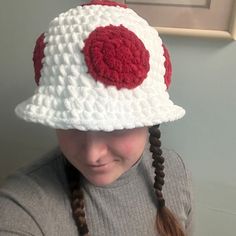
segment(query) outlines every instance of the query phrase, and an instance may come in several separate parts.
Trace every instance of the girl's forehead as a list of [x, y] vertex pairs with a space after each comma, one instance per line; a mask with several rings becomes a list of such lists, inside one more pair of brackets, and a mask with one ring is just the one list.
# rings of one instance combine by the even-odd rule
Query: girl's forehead
[[60, 129], [56, 129], [56, 132], [60, 134], [68, 134], [86, 136], [94, 135], [101, 136], [106, 136], [129, 135], [133, 135], [142, 133], [146, 133], [148, 129], [147, 127], [138, 127], [140, 128], [127, 129], [123, 129], [110, 131], [106, 131], [98, 130], [100, 131], [94, 130], [87, 130], [87, 131], [75, 129], [70, 129], [66, 130]]

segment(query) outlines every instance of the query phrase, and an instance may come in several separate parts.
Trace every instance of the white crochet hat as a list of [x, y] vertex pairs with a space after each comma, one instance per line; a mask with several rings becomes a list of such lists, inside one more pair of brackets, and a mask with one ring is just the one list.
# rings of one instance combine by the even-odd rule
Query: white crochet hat
[[108, 1], [92, 1], [91, 3], [77, 7], [59, 15], [49, 24], [49, 30], [41, 35], [37, 41], [34, 52], [35, 79], [38, 86], [34, 96], [18, 105], [15, 110], [17, 115], [27, 121], [36, 122], [55, 128], [65, 129], [94, 130], [110, 131], [120, 129], [128, 129], [138, 127], [149, 126], [175, 120], [181, 118], [185, 113], [184, 109], [174, 104], [169, 98], [167, 88], [170, 82], [171, 68], [168, 52], [162, 43], [157, 31], [132, 10], [123, 5]]

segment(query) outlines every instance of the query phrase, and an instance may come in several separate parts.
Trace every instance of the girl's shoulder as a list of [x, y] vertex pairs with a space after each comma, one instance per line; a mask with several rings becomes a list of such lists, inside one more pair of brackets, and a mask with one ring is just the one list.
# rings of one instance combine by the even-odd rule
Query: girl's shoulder
[[[165, 194], [167, 202], [171, 205], [174, 205], [178, 201], [182, 202], [187, 211], [192, 202], [193, 195], [192, 190], [192, 177], [191, 173], [183, 159], [177, 152], [171, 149], [162, 148], [162, 155], [165, 159], [164, 164], [164, 171], [165, 175], [164, 180], [165, 182], [163, 188], [163, 193]], [[144, 157], [142, 163], [144, 167], [149, 174], [150, 179], [154, 180], [155, 175], [154, 173], [154, 169], [152, 166], [152, 155], [149, 150], [149, 146], [146, 146], [144, 152]]]
[[[190, 181], [191, 183], [191, 174], [184, 160], [176, 151], [172, 149], [162, 148], [162, 155], [165, 159], [164, 164], [165, 169], [164, 169], [166, 176], [164, 178], [168, 180], [170, 178], [175, 182], [181, 179], [182, 180], [187, 182]], [[153, 170], [152, 163], [152, 155], [150, 151], [149, 150], [149, 146], [148, 144], [145, 148], [143, 161], [145, 166], [152, 171]]]
[[165, 170], [170, 176], [177, 177], [183, 180], [184, 181], [191, 181], [191, 174], [189, 169], [187, 165], [181, 155], [176, 152], [175, 150], [163, 148], [163, 154], [162, 154], [165, 159]]
[[64, 172], [63, 171], [62, 158], [60, 157], [58, 148], [55, 148], [42, 156], [42, 157], [36, 160], [25, 166], [20, 168], [12, 174], [7, 177], [4, 181], [1, 187], [1, 193], [5, 192], [6, 193], [11, 194], [11, 196], [15, 195], [18, 199], [22, 197], [24, 200], [27, 196], [34, 197], [34, 194], [38, 198], [48, 194], [49, 192], [52, 193], [52, 190], [58, 190], [58, 187], [65, 184], [63, 176]]
[[[192, 228], [193, 222], [193, 213], [194, 205], [193, 194], [192, 177], [191, 173], [186, 164], [183, 158], [175, 151], [170, 149], [162, 148], [162, 155], [165, 159], [164, 164], [164, 172], [165, 174], [163, 190], [163, 195], [165, 199], [166, 205], [173, 213], [179, 217], [180, 221], [185, 228], [189, 235], [191, 235]], [[149, 178], [154, 180], [154, 171], [152, 165], [152, 159], [149, 147], [145, 149], [144, 156], [144, 164], [151, 177]]]
[[63, 221], [66, 221], [66, 231], [71, 227], [76, 231], [73, 227], [72, 222], [68, 219], [65, 216], [70, 208], [70, 204], [68, 200], [67, 190], [64, 177], [63, 178], [64, 173], [62, 160], [57, 149], [55, 149], [32, 163], [20, 169], [13, 174], [7, 177], [0, 189], [0, 235], [2, 231], [13, 232], [24, 236], [26, 232], [31, 235], [60, 235], [61, 225]]

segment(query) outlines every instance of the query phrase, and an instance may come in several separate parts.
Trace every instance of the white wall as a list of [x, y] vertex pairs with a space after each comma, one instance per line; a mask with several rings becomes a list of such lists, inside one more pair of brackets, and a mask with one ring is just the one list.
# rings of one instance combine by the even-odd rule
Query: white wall
[[[236, 133], [234, 121], [236, 120], [236, 80], [235, 76], [236, 62], [235, 56], [236, 52], [236, 42], [222, 40], [169, 37], [163, 37], [165, 43], [168, 47], [172, 56], [174, 73], [173, 80], [170, 90], [171, 97], [177, 104], [181, 105], [186, 109], [187, 113], [184, 119], [173, 123], [162, 125], [162, 138], [164, 145], [174, 149], [182, 155], [192, 172], [196, 197], [196, 215], [197, 221], [195, 236], [223, 235], [234, 236], [236, 231], [236, 173], [235, 169], [236, 163], [234, 148], [236, 144]], [[16, 118], [14, 114], [14, 108], [17, 103], [32, 95], [35, 85], [33, 80], [32, 53], [36, 37], [47, 28], [49, 21], [59, 13], [75, 6], [81, 1], [49, 0], [23, 0], [19, 1], [3, 0], [0, 4], [0, 103], [1, 110], [0, 135], [1, 150], [0, 167], [0, 180], [18, 167], [38, 157], [57, 143], [53, 131], [40, 125], [26, 123]]]
[[236, 173], [235, 169], [236, 163], [235, 155], [236, 135], [235, 123], [236, 119], [236, 78], [235, 74], [236, 64], [236, 42], [222, 40], [183, 38], [165, 37], [164, 40], [169, 47], [172, 55], [174, 70], [172, 88], [170, 89], [171, 97], [185, 108], [187, 112], [185, 118], [174, 123], [164, 125], [163, 129], [163, 138], [165, 143], [179, 151], [192, 171], [195, 185], [197, 218], [196, 233], [197, 236], [220, 235], [232, 236], [236, 234]]

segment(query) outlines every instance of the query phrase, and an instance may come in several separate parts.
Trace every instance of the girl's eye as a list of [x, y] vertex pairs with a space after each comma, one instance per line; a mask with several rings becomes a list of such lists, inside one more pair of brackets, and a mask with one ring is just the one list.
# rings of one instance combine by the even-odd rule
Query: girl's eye
[[129, 133], [128, 132], [127, 130], [117, 130], [112, 132], [111, 131], [111, 135], [118, 136], [122, 136]]

